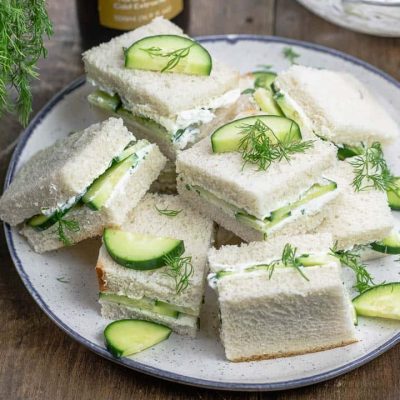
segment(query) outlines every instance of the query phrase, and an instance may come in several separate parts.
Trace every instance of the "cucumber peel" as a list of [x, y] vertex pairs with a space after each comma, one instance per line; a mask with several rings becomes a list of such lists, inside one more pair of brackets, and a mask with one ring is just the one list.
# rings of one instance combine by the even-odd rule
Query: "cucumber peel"
[[183, 255], [185, 248], [182, 240], [165, 237], [160, 237], [123, 231], [118, 229], [110, 228], [106, 228], [103, 235], [103, 241], [108, 253], [116, 262], [122, 266], [138, 270], [150, 270], [159, 268], [165, 266], [165, 256], [173, 257]]
[[400, 254], [400, 234], [397, 230], [393, 230], [390, 235], [383, 239], [383, 240], [371, 243], [371, 248], [376, 251], [381, 253], [388, 254]]
[[368, 289], [353, 299], [352, 303], [356, 309], [357, 315], [362, 316], [376, 317], [400, 320], [400, 282], [391, 282], [371, 287], [373, 288]]
[[128, 319], [111, 322], [104, 330], [104, 335], [107, 348], [114, 356], [119, 358], [131, 355], [140, 352], [161, 342], [167, 339], [171, 333], [171, 329], [163, 325], [148, 321], [129, 319]]
[[396, 177], [394, 178], [393, 179], [392, 186], [387, 191], [387, 196], [389, 205], [392, 210], [396, 210], [399, 211], [400, 209], [400, 177]]

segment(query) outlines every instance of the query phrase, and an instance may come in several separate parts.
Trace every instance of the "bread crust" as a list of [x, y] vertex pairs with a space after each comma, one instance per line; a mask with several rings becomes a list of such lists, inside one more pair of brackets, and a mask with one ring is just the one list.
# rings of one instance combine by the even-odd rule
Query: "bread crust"
[[105, 273], [102, 261], [99, 258], [98, 260], [95, 268], [99, 286], [99, 290], [102, 292], [108, 291], [107, 290], [107, 283], [105, 277], [106, 274]]
[[318, 346], [313, 348], [309, 350], [288, 352], [279, 354], [262, 354], [249, 357], [230, 358], [226, 355], [228, 360], [234, 362], [244, 362], [257, 361], [287, 357], [312, 353], [323, 351], [339, 347], [343, 347], [359, 341], [356, 338], [355, 339], [343, 341], [338, 344], [329, 345], [325, 346]]

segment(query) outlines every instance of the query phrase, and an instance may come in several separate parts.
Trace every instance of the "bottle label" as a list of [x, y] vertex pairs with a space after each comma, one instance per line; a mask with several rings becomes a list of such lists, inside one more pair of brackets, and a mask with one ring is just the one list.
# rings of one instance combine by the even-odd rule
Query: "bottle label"
[[167, 19], [171, 19], [183, 11], [183, 0], [99, 0], [98, 4], [99, 8], [100, 24], [106, 27], [121, 30], [131, 30], [148, 23], [154, 18], [158, 16], [162, 16]]

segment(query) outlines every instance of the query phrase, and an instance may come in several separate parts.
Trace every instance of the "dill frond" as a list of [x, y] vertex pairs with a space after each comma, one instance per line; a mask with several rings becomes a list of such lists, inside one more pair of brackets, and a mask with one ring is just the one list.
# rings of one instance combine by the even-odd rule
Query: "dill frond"
[[164, 257], [165, 266], [166, 266], [165, 274], [170, 277], [174, 279], [175, 285], [176, 294], [179, 294], [187, 288], [189, 284], [189, 281], [194, 272], [194, 269], [192, 263], [192, 257], [190, 256], [185, 257], [179, 256], [168, 256], [168, 255]]
[[182, 213], [182, 209], [178, 210], [169, 209], [165, 208], [166, 209], [159, 209], [155, 204], [155, 209], [157, 210], [160, 215], [164, 215], [169, 217], [173, 217], [177, 216], [181, 211]]

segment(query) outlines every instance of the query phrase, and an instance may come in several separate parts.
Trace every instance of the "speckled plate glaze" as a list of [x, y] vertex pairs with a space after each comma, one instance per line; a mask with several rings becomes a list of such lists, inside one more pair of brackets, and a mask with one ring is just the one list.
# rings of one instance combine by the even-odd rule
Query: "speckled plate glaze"
[[[400, 341], [400, 322], [361, 318], [357, 329], [359, 342], [345, 347], [312, 354], [257, 362], [229, 363], [224, 357], [223, 349], [216, 335], [215, 310], [213, 293], [208, 292], [201, 322], [201, 329], [197, 339], [192, 340], [173, 334], [170, 339], [150, 349], [129, 358], [115, 359], [106, 350], [103, 341], [102, 332], [108, 321], [101, 317], [97, 300], [98, 289], [94, 268], [100, 243], [99, 239], [86, 241], [74, 247], [42, 255], [35, 254], [16, 230], [6, 225], [5, 229], [8, 246], [18, 272], [31, 295], [47, 315], [70, 336], [99, 355], [132, 369], [165, 379], [193, 385], [221, 389], [259, 391], [293, 388], [326, 380], [349, 371], [373, 359]], [[352, 72], [380, 97], [387, 108], [400, 123], [399, 114], [394, 111], [400, 109], [400, 84], [386, 74], [359, 60], [334, 50], [306, 43], [273, 37], [229, 35], [199, 38], [213, 55], [235, 66], [244, 72], [256, 69], [259, 64], [271, 64], [276, 71], [289, 67], [289, 63], [283, 56], [283, 48], [290, 46], [300, 55], [297, 61], [302, 64]], [[9, 167], [6, 186], [10, 183], [19, 167], [38, 150], [53, 143], [57, 139], [97, 121], [99, 117], [87, 104], [86, 97], [92, 88], [81, 78], [71, 84], [53, 98], [33, 120], [18, 144]], [[395, 257], [389, 257], [371, 263], [371, 271], [378, 281], [400, 280], [400, 264], [394, 261]], [[389, 161], [396, 173], [400, 174], [400, 163], [398, 158], [400, 142], [388, 150]], [[353, 275], [345, 269], [344, 274], [347, 286], [352, 287]], [[225, 241], [227, 235], [219, 231], [218, 238]]]

